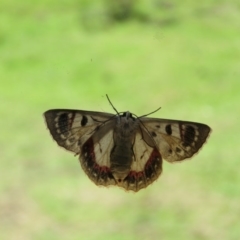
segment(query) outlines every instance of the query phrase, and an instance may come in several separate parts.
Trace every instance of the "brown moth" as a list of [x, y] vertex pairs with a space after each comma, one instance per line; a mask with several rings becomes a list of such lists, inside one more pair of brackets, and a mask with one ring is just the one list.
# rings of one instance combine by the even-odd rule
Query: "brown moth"
[[52, 136], [58, 145], [78, 155], [82, 168], [91, 180], [97, 185], [116, 185], [127, 190], [131, 190], [136, 192], [143, 188], [145, 188], [159, 177], [162, 171], [162, 158], [171, 163], [182, 161], [193, 156], [202, 146], [205, 142], [211, 130], [209, 126], [201, 123], [155, 118], [149, 118], [145, 116], [139, 117], [127, 111], [120, 113], [113, 107], [117, 113], [116, 115], [109, 113], [79, 110], [59, 109], [48, 110], [44, 114], [47, 126]]

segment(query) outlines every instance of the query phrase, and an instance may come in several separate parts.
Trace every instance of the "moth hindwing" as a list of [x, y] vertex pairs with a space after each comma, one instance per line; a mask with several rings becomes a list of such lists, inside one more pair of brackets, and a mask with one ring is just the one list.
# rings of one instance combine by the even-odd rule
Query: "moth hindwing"
[[202, 123], [143, 117], [139, 118], [129, 112], [118, 113], [116, 115], [108, 113], [78, 110], [57, 109], [49, 110], [44, 113], [47, 125], [54, 140], [62, 147], [79, 155], [80, 162], [83, 169], [90, 179], [97, 185], [116, 185], [128, 190], [137, 191], [146, 187], [158, 178], [162, 171], [162, 158], [169, 162], [177, 162], [192, 157], [202, 146], [206, 140], [210, 132], [210, 127]]

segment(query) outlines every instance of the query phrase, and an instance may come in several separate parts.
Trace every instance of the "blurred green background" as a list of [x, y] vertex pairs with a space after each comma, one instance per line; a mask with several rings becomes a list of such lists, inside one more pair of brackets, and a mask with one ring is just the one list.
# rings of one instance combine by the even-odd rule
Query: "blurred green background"
[[[116, 240], [189, 239], [216, 239], [225, 240], [240, 239], [240, 176], [239, 172], [240, 154], [239, 142], [240, 92], [240, 2], [236, 0], [205, 0], [201, 1], [181, 0], [167, 0], [111, 1], [64, 0], [18, 1], [0, 0], [0, 111], [1, 115], [0, 156], [0, 239], [18, 240], [46, 240], [78, 239], [99, 240], [112, 239]], [[207, 123], [213, 130], [207, 143], [193, 159], [180, 164], [170, 164], [164, 161], [162, 176], [149, 187], [137, 193], [127, 192], [115, 187], [105, 188], [95, 186], [83, 172], [78, 162], [78, 158], [58, 147], [51, 137], [44, 123], [43, 112], [52, 108], [66, 108], [114, 112], [104, 94], [109, 95], [112, 102], [119, 111], [130, 111], [140, 116], [162, 107], [153, 117], [176, 119]]]

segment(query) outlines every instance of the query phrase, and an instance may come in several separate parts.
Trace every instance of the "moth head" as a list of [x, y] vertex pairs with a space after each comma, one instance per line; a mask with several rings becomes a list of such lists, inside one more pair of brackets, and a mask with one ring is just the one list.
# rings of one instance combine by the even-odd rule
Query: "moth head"
[[132, 112], [131, 114], [128, 110], [126, 113], [125, 111], [122, 115], [123, 118], [124, 116], [127, 120], [131, 118], [131, 119], [135, 120], [135, 119], [132, 114]]
[[133, 117], [132, 113], [131, 113], [127, 111], [128, 112], [124, 112], [121, 116], [120, 114], [119, 121], [119, 125], [120, 125], [122, 129], [130, 130], [132, 129], [134, 125], [133, 125], [136, 119], [137, 118]]

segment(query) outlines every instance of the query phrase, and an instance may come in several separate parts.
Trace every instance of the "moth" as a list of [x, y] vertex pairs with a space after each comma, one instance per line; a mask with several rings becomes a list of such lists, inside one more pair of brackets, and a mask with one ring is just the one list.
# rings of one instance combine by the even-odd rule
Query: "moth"
[[81, 110], [57, 109], [48, 110], [44, 114], [47, 126], [53, 138], [58, 145], [74, 153], [79, 156], [79, 160], [84, 171], [91, 180], [97, 185], [101, 185], [105, 186], [114, 185], [137, 192], [141, 189], [145, 188], [156, 180], [162, 172], [162, 158], [171, 163], [179, 162], [192, 157], [202, 146], [205, 142], [211, 131], [210, 127], [204, 124], [194, 122], [145, 117], [148, 115], [139, 117], [128, 111], [119, 113], [114, 107], [107, 96], [110, 103], [116, 112], [116, 114]]

